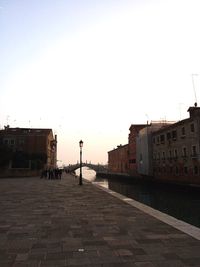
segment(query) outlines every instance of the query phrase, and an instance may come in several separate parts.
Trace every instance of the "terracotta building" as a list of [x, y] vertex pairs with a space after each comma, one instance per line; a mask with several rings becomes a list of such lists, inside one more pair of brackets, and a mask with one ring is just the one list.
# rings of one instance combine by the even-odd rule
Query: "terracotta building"
[[190, 115], [189, 118], [180, 121], [157, 131], [153, 133], [152, 146], [153, 144], [153, 176], [158, 179], [180, 182], [200, 184], [200, 108], [196, 106], [188, 108], [188, 111]]
[[128, 148], [128, 144], [124, 145], [120, 145], [115, 149], [112, 150], [108, 152], [108, 169], [110, 172], [121, 173], [128, 173], [129, 171], [129, 167]]
[[[53, 136], [53, 133], [51, 129], [13, 128], [7, 126], [4, 130], [0, 130], [0, 144], [1, 152], [4, 156], [1, 157], [0, 166], [1, 169], [12, 174], [21, 172], [22, 173], [30, 174], [39, 171], [44, 168], [55, 168], [57, 161], [57, 135]], [[3, 154], [2, 151], [6, 151]]]
[[110, 172], [121, 173], [127, 173], [133, 175], [138, 175], [137, 171], [136, 154], [136, 138], [140, 130], [146, 126], [146, 124], [134, 124], [136, 125], [131, 125], [129, 129], [130, 131], [128, 139], [129, 143], [125, 145], [121, 145], [111, 151], [108, 152], [108, 168]]

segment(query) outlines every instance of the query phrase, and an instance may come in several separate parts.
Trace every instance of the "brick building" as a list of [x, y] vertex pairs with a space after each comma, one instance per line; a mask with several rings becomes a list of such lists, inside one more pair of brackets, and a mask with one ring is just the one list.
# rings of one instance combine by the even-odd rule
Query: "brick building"
[[11, 128], [7, 125], [4, 130], [0, 130], [0, 145], [2, 156], [1, 155], [0, 167], [2, 171], [12, 174], [22, 172], [27, 174], [36, 173], [36, 171], [39, 171], [44, 168], [55, 168], [57, 161], [57, 136], [53, 136], [53, 133], [51, 129], [42, 129], [20, 128]]
[[132, 175], [136, 175], [137, 173], [136, 152], [136, 138], [140, 130], [146, 126], [146, 124], [134, 124], [136, 125], [131, 125], [129, 129], [130, 131], [128, 139], [129, 143], [125, 145], [121, 145], [111, 151], [108, 152], [108, 168], [110, 172], [121, 173], [127, 173]]
[[124, 145], [120, 145], [115, 149], [112, 150], [108, 152], [108, 170], [112, 172], [119, 173], [128, 173], [129, 171], [129, 167], [128, 148], [128, 144]]
[[153, 133], [152, 146], [153, 144], [153, 174], [155, 178], [165, 180], [170, 180], [170, 181], [200, 184], [200, 108], [196, 106], [188, 108], [188, 111], [190, 115], [189, 118], [180, 121], [169, 126], [159, 130]]

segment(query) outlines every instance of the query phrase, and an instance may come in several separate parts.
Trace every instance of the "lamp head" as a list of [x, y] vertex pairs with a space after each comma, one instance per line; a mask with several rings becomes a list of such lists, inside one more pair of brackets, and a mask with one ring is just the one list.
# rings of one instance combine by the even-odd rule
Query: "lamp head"
[[80, 148], [84, 147], [83, 146], [83, 141], [81, 140], [80, 139], [79, 144]]

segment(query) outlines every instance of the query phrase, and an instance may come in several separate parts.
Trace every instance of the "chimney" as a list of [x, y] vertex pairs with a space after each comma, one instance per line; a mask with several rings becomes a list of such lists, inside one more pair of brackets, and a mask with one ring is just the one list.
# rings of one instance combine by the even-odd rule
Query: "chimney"
[[197, 107], [197, 104], [196, 101], [193, 107], [188, 107], [190, 108], [186, 111], [188, 111], [190, 115], [190, 118], [197, 116], [200, 116], [200, 107]]

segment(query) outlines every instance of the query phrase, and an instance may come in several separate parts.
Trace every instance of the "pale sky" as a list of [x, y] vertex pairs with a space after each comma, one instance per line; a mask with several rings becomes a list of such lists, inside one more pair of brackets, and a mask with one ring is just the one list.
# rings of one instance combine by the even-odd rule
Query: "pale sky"
[[192, 74], [199, 74], [193, 76], [197, 102], [200, 102], [200, 0], [44, 0], [0, 0], [0, 128], [7, 124], [14, 127], [52, 128], [54, 133], [58, 135], [58, 158], [60, 164], [76, 163], [79, 158], [79, 142], [81, 138], [84, 142], [83, 153], [83, 161], [90, 161], [94, 163], [107, 163], [107, 153], [118, 145], [127, 143], [130, 124], [143, 123], [147, 121], [164, 119], [176, 121], [188, 117], [187, 110], [189, 106], [193, 106], [196, 100], [192, 80]]

